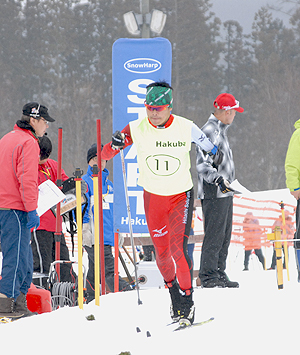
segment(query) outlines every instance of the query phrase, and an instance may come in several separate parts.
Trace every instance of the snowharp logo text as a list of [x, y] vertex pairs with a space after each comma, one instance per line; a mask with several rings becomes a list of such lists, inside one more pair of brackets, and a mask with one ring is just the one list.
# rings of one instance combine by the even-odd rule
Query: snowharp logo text
[[160, 69], [162, 65], [159, 61], [154, 59], [148, 58], [134, 58], [136, 59], [132, 59], [125, 62], [124, 67], [127, 71], [135, 73], [151, 73], [156, 71]]

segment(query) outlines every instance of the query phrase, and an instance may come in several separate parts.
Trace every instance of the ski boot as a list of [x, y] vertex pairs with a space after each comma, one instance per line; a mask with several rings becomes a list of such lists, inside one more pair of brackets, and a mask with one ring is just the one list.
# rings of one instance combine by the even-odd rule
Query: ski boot
[[182, 326], [188, 326], [194, 323], [195, 310], [194, 303], [192, 299], [192, 294], [193, 290], [191, 288], [190, 290], [182, 291], [181, 289], [181, 308], [180, 312], [179, 325]]
[[176, 279], [170, 282], [165, 282], [166, 286], [168, 287], [171, 299], [170, 312], [171, 317], [174, 323], [178, 321], [180, 317], [181, 301], [181, 297], [179, 289], [179, 286]]

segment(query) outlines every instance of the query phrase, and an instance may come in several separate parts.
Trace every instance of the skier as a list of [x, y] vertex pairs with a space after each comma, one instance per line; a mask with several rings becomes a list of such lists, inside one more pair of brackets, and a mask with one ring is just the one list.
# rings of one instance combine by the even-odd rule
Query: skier
[[119, 150], [134, 143], [137, 150], [137, 159], [139, 166], [139, 177], [138, 184], [144, 188], [144, 205], [146, 218], [149, 231], [156, 253], [157, 265], [169, 290], [171, 299], [171, 316], [174, 321], [179, 321], [180, 325], [189, 325], [193, 323], [195, 310], [192, 294], [193, 290], [192, 281], [192, 264], [187, 252], [187, 244], [190, 232], [194, 195], [193, 185], [190, 173], [190, 158], [189, 153], [192, 142], [197, 144], [209, 154], [217, 165], [221, 162], [222, 156], [218, 149], [193, 122], [185, 118], [171, 114], [173, 105], [172, 88], [167, 82], [153, 82], [146, 87], [146, 96], [145, 105], [147, 113], [147, 117], [132, 121], [121, 131], [116, 131], [112, 137], [112, 142], [105, 145], [102, 152], [102, 159], [109, 160], [117, 154]]
[[0, 237], [3, 257], [2, 270], [2, 278], [0, 282], [0, 317], [15, 318], [32, 315], [26, 305], [26, 296], [31, 283], [33, 270], [32, 251], [30, 245], [30, 228], [38, 228], [40, 221], [36, 211], [38, 199], [38, 166], [40, 149], [38, 143], [38, 136], [43, 136], [49, 126], [48, 122], [56, 121], [49, 116], [47, 108], [35, 102], [31, 102], [23, 105], [23, 116], [16, 123], [13, 130], [4, 136], [0, 141], [0, 164], [5, 183], [0, 184]]

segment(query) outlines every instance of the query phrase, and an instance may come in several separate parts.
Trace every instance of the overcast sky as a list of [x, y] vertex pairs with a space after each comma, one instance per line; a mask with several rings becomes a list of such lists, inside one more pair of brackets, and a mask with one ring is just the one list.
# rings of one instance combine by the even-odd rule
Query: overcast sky
[[[211, 0], [212, 5], [212, 11], [224, 22], [228, 20], [234, 20], [238, 21], [243, 28], [243, 32], [247, 34], [251, 32], [251, 28], [254, 18], [255, 13], [263, 6], [269, 5], [273, 7], [282, 7], [283, 12], [288, 12], [289, 9], [291, 9], [292, 5], [287, 3], [282, 0]], [[289, 15], [278, 11], [273, 11], [274, 18], [279, 18], [283, 20], [285, 25], [289, 27]]]

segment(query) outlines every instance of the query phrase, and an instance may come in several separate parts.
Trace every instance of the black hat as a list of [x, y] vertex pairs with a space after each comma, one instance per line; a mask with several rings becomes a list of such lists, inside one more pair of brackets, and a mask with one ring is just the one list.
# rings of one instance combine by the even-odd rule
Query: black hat
[[39, 137], [40, 156], [40, 160], [48, 159], [52, 151], [52, 144], [50, 140], [47, 136], [44, 135], [43, 137]]
[[[89, 149], [87, 153], [87, 163], [89, 163], [89, 161], [93, 158], [97, 156], [97, 145], [95, 142]], [[101, 149], [103, 149], [103, 145], [101, 145]]]
[[52, 122], [56, 121], [51, 117], [49, 116], [48, 112], [48, 108], [36, 102], [32, 102], [25, 104], [23, 107], [23, 115], [32, 117], [37, 118], [43, 117], [46, 121]]

